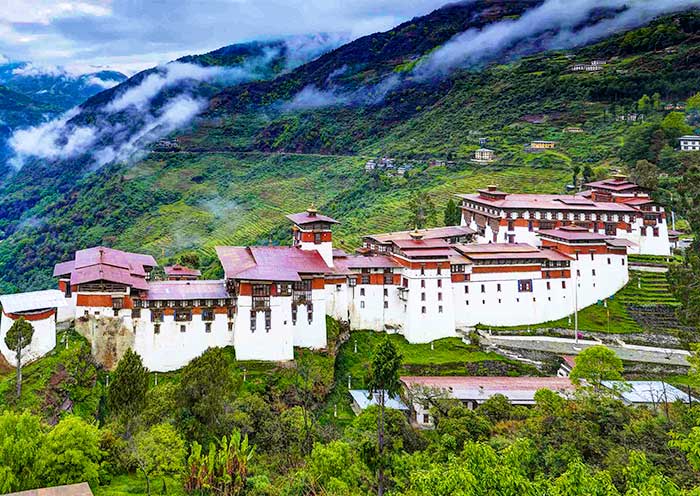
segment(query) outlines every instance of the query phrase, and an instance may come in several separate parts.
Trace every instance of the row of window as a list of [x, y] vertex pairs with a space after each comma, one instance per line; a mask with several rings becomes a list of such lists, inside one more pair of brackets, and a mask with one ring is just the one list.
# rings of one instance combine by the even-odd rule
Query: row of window
[[[161, 328], [161, 323], [155, 323], [153, 327], [154, 334], [160, 334]], [[212, 324], [208, 321], [205, 325], [205, 333], [211, 333], [212, 329]], [[187, 330], [187, 325], [182, 324], [179, 329], [181, 333], [185, 333]], [[227, 328], [229, 332], [233, 332], [233, 322], [228, 322]]]

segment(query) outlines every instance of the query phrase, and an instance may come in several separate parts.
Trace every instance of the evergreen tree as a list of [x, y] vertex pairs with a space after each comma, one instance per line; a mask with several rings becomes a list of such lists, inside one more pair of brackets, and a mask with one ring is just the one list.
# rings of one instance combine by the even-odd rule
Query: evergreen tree
[[574, 187], [576, 187], [578, 182], [578, 176], [581, 171], [581, 169], [580, 165], [574, 165], [572, 168], [572, 183]]
[[686, 109], [690, 111], [700, 111], [700, 92], [696, 93], [687, 100], [686, 105]]
[[459, 225], [461, 218], [461, 213], [454, 200], [450, 199], [448, 202], [444, 212], [444, 224], [447, 226]]
[[658, 182], [659, 170], [654, 164], [646, 160], [638, 160], [631, 172], [631, 178], [635, 183], [644, 188], [652, 191], [658, 189]]
[[408, 227], [420, 229], [424, 228], [429, 224], [434, 224], [436, 221], [437, 213], [436, 208], [432, 200], [428, 194], [424, 192], [413, 194], [409, 202], [409, 210], [411, 214], [410, 221], [411, 225]]
[[582, 172], [582, 178], [584, 183], [592, 182], [593, 178], [593, 170], [591, 166], [587, 164], [583, 167]]
[[21, 317], [15, 321], [7, 332], [4, 340], [6, 345], [10, 350], [15, 352], [16, 360], [16, 392], [17, 398], [21, 398], [22, 382], [22, 358], [23, 352], [31, 343], [34, 331], [34, 329], [30, 322]]
[[108, 405], [111, 411], [116, 414], [123, 414], [132, 417], [140, 412], [143, 408], [145, 404], [148, 387], [148, 370], [143, 364], [141, 357], [129, 348], [120, 360], [110, 383], [108, 391]]
[[652, 96], [652, 110], [657, 111], [661, 110], [662, 106], [661, 99], [661, 95], [657, 92], [655, 92]]
[[382, 496], [384, 492], [384, 469], [385, 465], [384, 454], [385, 443], [384, 436], [385, 406], [386, 396], [392, 397], [398, 394], [400, 390], [399, 370], [401, 365], [402, 357], [388, 336], [379, 345], [375, 351], [370, 363], [369, 373], [367, 384], [370, 394], [377, 394], [379, 401], [379, 410], [377, 434], [378, 438], [378, 495]]

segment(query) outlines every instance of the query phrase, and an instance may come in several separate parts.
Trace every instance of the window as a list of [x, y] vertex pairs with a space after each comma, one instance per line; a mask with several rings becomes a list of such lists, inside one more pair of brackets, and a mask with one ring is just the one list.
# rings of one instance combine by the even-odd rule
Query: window
[[438, 312], [441, 313], [443, 313], [443, 307], [441, 304], [438, 308]]
[[469, 303], [469, 300], [465, 300], [465, 303], [468, 307]]
[[365, 296], [365, 288], [361, 288], [360, 291], [360, 296]]
[[131, 315], [132, 319], [139, 318], [141, 317], [141, 309], [139, 308], [134, 308], [133, 310], [132, 308]]
[[425, 280], [421, 280], [421, 288], [425, 288], [426, 286]]
[[228, 307], [227, 310], [227, 315], [228, 319], [233, 319], [235, 316], [236, 311], [236, 307], [234, 306], [232, 307]]
[[162, 311], [155, 310], [151, 310], [151, 322], [163, 322], [164, 318], [164, 315]]
[[365, 308], [365, 303], [366, 302], [362, 301], [360, 303], [360, 308], [363, 309]]
[[609, 256], [607, 259], [607, 264], [610, 265], [611, 263], [611, 259]]
[[532, 220], [529, 220], [528, 223], [528, 231], [532, 232], [534, 229], [534, 224]]
[[653, 227], [653, 236], [655, 237], [659, 237], [659, 230], [656, 226], [654, 229]]
[[383, 291], [383, 295], [386, 297], [388, 297], [388, 290], [386, 287]]
[[202, 320], [205, 321], [210, 321], [214, 320], [214, 310], [212, 309], [203, 309], [202, 312]]
[[384, 307], [386, 310], [389, 306], [389, 302], [388, 301], [384, 301]]
[[314, 244], [320, 244], [322, 241], [322, 234], [319, 232], [315, 232], [314, 235]]
[[[269, 332], [271, 328], [271, 309], [268, 308], [265, 312], [265, 328], [267, 332]], [[308, 311], [311, 312], [311, 310]]]
[[513, 231], [514, 229], [514, 221], [512, 220], [508, 220], [508, 231]]
[[592, 275], [595, 276], [596, 276], [596, 270], [594, 269], [592, 269]]
[[576, 270], [576, 274], [579, 278], [581, 274], [580, 273], [580, 269], [578, 269]]
[[336, 291], [339, 292], [341, 291], [342, 287], [342, 285], [341, 284], [337, 284], [336, 287]]
[[257, 319], [257, 315], [255, 310], [251, 308], [250, 315], [250, 324], [251, 332], [254, 332], [256, 329]]
[[426, 293], [424, 292], [422, 293], [421, 294], [421, 301], [426, 301]]
[[485, 293], [485, 285], [483, 284], [481, 284], [481, 293]]
[[212, 325], [210, 322], [206, 322], [205, 325], [205, 332], [207, 333], [211, 333], [211, 329]]
[[440, 288], [442, 287], [442, 281], [441, 279], [437, 281], [437, 287]]
[[465, 285], [464, 288], [464, 293], [467, 294], [469, 293], [469, 286]]
[[546, 289], [549, 290], [551, 289], [551, 283], [552, 282], [548, 281], [546, 283]]
[[442, 301], [442, 293], [440, 293], [442, 292], [438, 293], [438, 301]]
[[420, 269], [420, 273], [421, 275], [425, 275], [425, 266], [423, 265], [421, 265]]
[[426, 308], [427, 307], [423, 306], [421, 308], [421, 313], [424, 314], [426, 313]]
[[124, 298], [120, 297], [113, 297], [112, 300], [112, 308], [116, 310], [121, 309], [123, 308], [124, 302]]
[[154, 324], [154, 334], [159, 334], [160, 332], [160, 324]]
[[499, 283], [497, 283], [497, 292], [501, 292], [501, 284]]
[[180, 331], [181, 333], [185, 333], [186, 331], [187, 326], [185, 325], [180, 325]]
[[437, 267], [437, 275], [441, 275], [441, 267], [439, 264]]
[[521, 292], [532, 292], [532, 280], [519, 280], [518, 283], [518, 291]]
[[592, 252], [590, 253], [591, 259], [592, 260], [594, 260], [594, 252]]
[[175, 314], [175, 319], [173, 319], [177, 322], [182, 322], [191, 321], [192, 319], [192, 315], [191, 310], [187, 309], [176, 309]]
[[623, 258], [621, 259], [622, 265], [625, 265], [625, 259]]
[[228, 322], [228, 331], [231, 332], [233, 331], [233, 326], [234, 328], [233, 322]]
[[562, 289], [566, 289], [566, 281], [562, 281]]
[[423, 414], [423, 422], [424, 424], [428, 424], [430, 421], [430, 419], [429, 414]]

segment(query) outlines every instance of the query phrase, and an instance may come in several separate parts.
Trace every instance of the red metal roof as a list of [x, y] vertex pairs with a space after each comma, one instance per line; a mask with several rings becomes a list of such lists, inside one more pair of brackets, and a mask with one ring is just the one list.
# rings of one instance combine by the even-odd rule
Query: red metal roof
[[139, 289], [147, 289], [148, 287], [145, 277], [147, 273], [146, 269], [150, 269], [158, 265], [153, 256], [127, 252], [100, 246], [77, 251], [74, 260], [57, 264], [54, 269], [54, 276], [65, 276], [70, 274], [70, 284], [72, 285], [103, 280], [127, 285]]
[[222, 280], [195, 280], [191, 281], [159, 281], [150, 283], [144, 300], [179, 300], [202, 299], [223, 299], [231, 297], [226, 290], [225, 282]]
[[366, 268], [395, 268], [401, 266], [390, 257], [381, 255], [371, 256], [363, 256], [348, 256], [347, 258], [338, 260], [339, 259], [334, 260], [335, 265], [349, 269]]
[[332, 218], [324, 215], [317, 214], [313, 215], [308, 212], [304, 212], [300, 213], [292, 214], [285, 216], [295, 224], [300, 225], [319, 222], [324, 222], [334, 224], [338, 224], [339, 222]]
[[[470, 228], [465, 226], [448, 226], [418, 230], [424, 240], [440, 238], [446, 238], [470, 235], [476, 232]], [[416, 231], [400, 231], [387, 233], [366, 235], [364, 238], [368, 238], [380, 243], [389, 243], [395, 241], [412, 239], [410, 235]]]
[[540, 389], [562, 390], [571, 391], [575, 389], [570, 379], [565, 377], [514, 377], [504, 376], [500, 377], [488, 376], [404, 376], [399, 379], [409, 387], [422, 386], [458, 390], [477, 389], [481, 388], [492, 391], [536, 391]]
[[634, 189], [639, 189], [639, 186], [636, 184], [626, 180], [617, 180], [613, 178], [609, 179], [587, 183], [584, 185], [593, 189], [599, 189], [611, 191], [622, 191]]
[[300, 274], [324, 274], [332, 272], [319, 253], [314, 250], [302, 250], [296, 247], [267, 246], [235, 247], [220, 246], [215, 248], [225, 272], [226, 277], [243, 280], [301, 281]]
[[167, 276], [185, 276], [198, 277], [201, 275], [201, 271], [177, 264], [173, 265], [164, 267], [164, 271]]
[[537, 248], [525, 243], [485, 243], [483, 244], [460, 244], [454, 245], [458, 251], [467, 255], [473, 253], [506, 253], [529, 252], [538, 252]]
[[540, 230], [539, 235], [541, 236], [554, 238], [566, 241], [594, 241], [603, 242], [606, 240], [613, 238], [613, 236], [592, 232], [580, 227], [574, 228], [562, 227], [562, 228], [547, 230]]
[[441, 238], [425, 239], [416, 239], [411, 238], [407, 239], [392, 240], [394, 245], [403, 250], [409, 250], [430, 248], [443, 247], [449, 247], [450, 245], [448, 242]]
[[492, 200], [485, 198], [478, 194], [463, 194], [455, 196], [477, 203], [483, 204], [508, 210], [549, 210], [560, 211], [564, 210], [581, 211], [601, 211], [628, 212], [632, 213], [638, 211], [631, 206], [622, 203], [608, 202], [595, 202], [584, 196], [564, 195], [526, 194], [509, 194], [502, 199]]

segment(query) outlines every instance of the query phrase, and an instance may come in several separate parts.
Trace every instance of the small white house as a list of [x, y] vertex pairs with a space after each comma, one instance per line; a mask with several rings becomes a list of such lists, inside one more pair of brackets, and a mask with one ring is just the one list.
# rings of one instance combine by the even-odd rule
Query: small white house
[[694, 135], [686, 135], [679, 138], [680, 146], [680, 151], [700, 151], [700, 136]]
[[66, 306], [66, 300], [63, 293], [58, 290], [46, 290], [41, 291], [4, 295], [0, 296], [0, 304], [2, 308], [2, 315], [0, 319], [0, 352], [12, 366], [16, 365], [15, 351], [9, 350], [5, 343], [5, 337], [12, 324], [21, 317], [30, 322], [34, 329], [34, 332], [31, 343], [27, 349], [23, 350], [23, 363], [34, 360], [44, 355], [53, 349], [56, 343], [56, 325], [57, 309]]
[[480, 163], [487, 163], [495, 161], [495, 155], [493, 150], [485, 148], [480, 148], [476, 150], [475, 149], [473, 159], [472, 161]]

